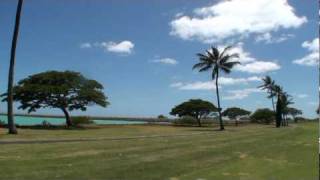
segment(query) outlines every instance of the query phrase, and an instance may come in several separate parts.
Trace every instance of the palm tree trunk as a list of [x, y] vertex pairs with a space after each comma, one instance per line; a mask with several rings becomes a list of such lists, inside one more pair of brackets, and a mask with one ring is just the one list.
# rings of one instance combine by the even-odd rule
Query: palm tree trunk
[[67, 108], [61, 108], [64, 114], [66, 119], [66, 123], [67, 127], [73, 126], [72, 125], [72, 121], [68, 112], [66, 109]]
[[216, 91], [218, 106], [219, 121], [220, 123], [220, 130], [224, 130], [224, 126], [221, 113], [220, 100], [219, 94], [218, 81], [219, 75], [219, 71], [217, 71], [216, 78]]
[[9, 134], [17, 134], [17, 130], [14, 122], [13, 103], [13, 90], [14, 76], [15, 58], [16, 48], [18, 37], [20, 22], [20, 17], [22, 8], [23, 0], [19, 0], [17, 8], [16, 15], [14, 31], [12, 42], [11, 53], [10, 62], [8, 79], [7, 102], [7, 110], [8, 124]]

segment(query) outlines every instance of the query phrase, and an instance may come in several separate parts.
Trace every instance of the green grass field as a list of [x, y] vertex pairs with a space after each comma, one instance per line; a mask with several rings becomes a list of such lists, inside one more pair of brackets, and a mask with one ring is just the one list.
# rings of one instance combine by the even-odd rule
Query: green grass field
[[[246, 180], [312, 180], [318, 178], [318, 123], [313, 123], [290, 124], [290, 127], [277, 129], [272, 126], [260, 125], [245, 125], [238, 127], [227, 126], [227, 130], [223, 132], [216, 131], [211, 128], [156, 126], [147, 125], [117, 126], [108, 126], [104, 128], [80, 130], [36, 130], [20, 129], [17, 136], [7, 135], [5, 129], [0, 129], [0, 141], [13, 142], [17, 144], [0, 144], [0, 179], [69, 179], [73, 179], [142, 180], [220, 180], [228, 179], [233, 180], [241, 179]], [[44, 141], [70, 139], [75, 142], [35, 143], [28, 144], [30, 140]], [[77, 141], [80, 137], [83, 141]], [[154, 136], [148, 138], [144, 136]]]

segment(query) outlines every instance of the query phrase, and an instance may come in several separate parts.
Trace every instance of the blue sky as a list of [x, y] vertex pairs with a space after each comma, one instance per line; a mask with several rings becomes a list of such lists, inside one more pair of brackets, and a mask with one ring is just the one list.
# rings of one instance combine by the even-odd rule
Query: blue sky
[[[196, 53], [203, 52], [212, 45], [220, 47], [233, 44], [235, 48], [231, 51], [240, 53], [241, 66], [237, 67], [230, 75], [223, 75], [221, 87], [222, 107], [237, 106], [251, 110], [264, 107], [272, 107], [264, 92], [260, 92], [255, 88], [261, 83], [258, 79], [268, 74], [289, 93], [293, 96], [295, 102], [293, 106], [302, 109], [306, 116], [314, 118], [318, 100], [317, 88], [318, 84], [318, 9], [317, 1], [311, 0], [246, 0], [219, 1], [213, 0], [192, 1], [178, 0], [165, 2], [158, 0], [110, 0], [106, 1], [96, 0], [61, 1], [55, 0], [29, 0], [24, 3], [21, 22], [21, 27], [16, 59], [16, 81], [31, 74], [51, 70], [70, 70], [79, 71], [89, 78], [96, 79], [105, 86], [105, 92], [111, 104], [108, 108], [92, 107], [85, 113], [73, 112], [73, 114], [116, 116], [153, 116], [161, 114], [167, 115], [173, 106], [191, 98], [201, 98], [216, 103], [214, 87], [210, 81], [209, 73], [198, 73], [192, 70], [192, 65], [197, 62]], [[9, 56], [16, 5], [16, 1], [2, 0], [0, 4], [0, 60], [0, 92], [6, 91]], [[49, 109], [40, 111], [38, 113], [61, 114], [59, 110]], [[0, 103], [1, 112], [6, 110], [6, 103]]]

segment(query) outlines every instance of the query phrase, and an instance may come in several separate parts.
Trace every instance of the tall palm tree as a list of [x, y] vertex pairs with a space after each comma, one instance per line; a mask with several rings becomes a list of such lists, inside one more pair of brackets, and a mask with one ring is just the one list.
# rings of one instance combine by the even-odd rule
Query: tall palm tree
[[11, 52], [10, 63], [8, 79], [8, 85], [7, 96], [8, 94], [7, 101], [7, 108], [8, 124], [9, 134], [17, 134], [17, 130], [14, 122], [13, 109], [13, 93], [14, 73], [15, 61], [16, 47], [18, 38], [20, 22], [20, 17], [22, 8], [23, 0], [19, 0], [18, 3], [17, 8], [15, 21], [14, 32], [12, 42]]
[[275, 85], [273, 89], [273, 90], [275, 93], [277, 97], [276, 109], [275, 114], [276, 112], [276, 127], [280, 127], [280, 126], [282, 122], [282, 116], [283, 112], [282, 111], [283, 109], [281, 99], [282, 101], [283, 92], [283, 88], [281, 86], [277, 85]]
[[266, 90], [269, 95], [268, 94], [268, 98], [271, 98], [273, 111], [275, 111], [274, 100], [275, 95], [276, 97], [276, 93], [274, 91], [275, 81], [271, 79], [271, 77], [269, 76], [265, 76], [267, 77], [262, 78], [263, 84], [258, 87], [259, 88], [263, 90]]
[[226, 52], [232, 48], [231, 46], [227, 46], [222, 52], [219, 51], [217, 47], [211, 47], [211, 50], [206, 50], [205, 54], [198, 53], [197, 55], [199, 59], [200, 62], [194, 65], [192, 69], [198, 69], [200, 73], [201, 72], [207, 71], [211, 71], [211, 77], [214, 82], [215, 79], [216, 94], [217, 98], [218, 108], [220, 127], [220, 130], [224, 130], [224, 127], [221, 114], [220, 98], [219, 93], [219, 88], [218, 83], [220, 72], [221, 71], [227, 74], [231, 73], [231, 69], [237, 64], [241, 64], [240, 63], [239, 61], [230, 61], [235, 58], [239, 58], [239, 56], [237, 53], [229, 54]]

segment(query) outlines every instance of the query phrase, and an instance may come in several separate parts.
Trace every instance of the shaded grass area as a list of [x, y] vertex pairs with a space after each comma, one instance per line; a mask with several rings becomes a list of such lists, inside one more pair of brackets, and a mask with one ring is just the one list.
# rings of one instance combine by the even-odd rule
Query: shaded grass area
[[[48, 144], [22, 144], [0, 145], [0, 179], [104, 179], [147, 180], [154, 179], [164, 180], [229, 179], [240, 179], [257, 180], [261, 179], [284, 180], [308, 180], [317, 179], [318, 166], [317, 135], [318, 127], [317, 123], [302, 123], [285, 128], [277, 129], [272, 126], [258, 125], [249, 125], [237, 127], [228, 127], [226, 132], [215, 131], [211, 128], [133, 125], [135, 126], [108, 126], [97, 129], [71, 130], [44, 130], [20, 129], [20, 134], [16, 136], [6, 135], [4, 130], [0, 130], [0, 140], [37, 140], [81, 138], [99, 138], [104, 137], [108, 138], [131, 137], [154, 135], [166, 135], [167, 137], [144, 138], [121, 140], [106, 140], [82, 142], [75, 142]], [[189, 134], [189, 136], [174, 136], [178, 134]]]

